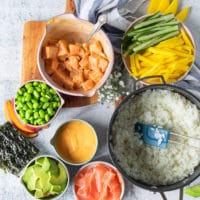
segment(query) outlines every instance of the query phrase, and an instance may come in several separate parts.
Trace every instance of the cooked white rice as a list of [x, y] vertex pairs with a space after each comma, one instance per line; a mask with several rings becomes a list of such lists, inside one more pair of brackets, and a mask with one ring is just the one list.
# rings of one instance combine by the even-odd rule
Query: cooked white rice
[[[134, 131], [134, 124], [137, 122], [148, 124], [157, 125], [178, 133], [200, 138], [200, 113], [196, 105], [192, 103], [184, 97], [174, 92], [166, 90], [157, 89], [155, 90], [148, 90], [136, 96], [127, 103], [121, 110], [114, 121], [112, 129], [113, 143], [113, 150], [116, 156], [119, 161], [119, 165], [126, 171], [126, 173], [135, 179], [151, 185], [165, 185], [174, 183], [184, 178], [193, 173], [194, 169], [200, 162], [200, 152], [190, 147], [176, 144], [169, 142], [168, 147], [165, 149], [146, 145], [141, 141], [139, 133]], [[181, 142], [189, 143], [196, 146], [200, 146], [199, 142], [189, 141], [187, 139]]]

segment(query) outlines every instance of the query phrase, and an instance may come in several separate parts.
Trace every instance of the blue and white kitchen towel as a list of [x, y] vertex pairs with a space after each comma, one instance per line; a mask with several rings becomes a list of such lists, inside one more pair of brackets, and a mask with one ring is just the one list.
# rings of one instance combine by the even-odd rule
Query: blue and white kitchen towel
[[[103, 25], [103, 30], [107, 33], [113, 45], [116, 52], [120, 52], [120, 44], [123, 33], [127, 28], [132, 21], [137, 17], [144, 15], [146, 10], [148, 1], [146, 0], [75, 0], [76, 12], [77, 16], [81, 18], [89, 21], [96, 24], [97, 19], [100, 14], [107, 14], [107, 24]], [[189, 74], [183, 80], [176, 83], [175, 84], [188, 90], [195, 94], [200, 99], [200, 63], [200, 57], [198, 54], [198, 48], [197, 50], [197, 54], [195, 62]], [[194, 34], [194, 40], [198, 40], [197, 39]]]

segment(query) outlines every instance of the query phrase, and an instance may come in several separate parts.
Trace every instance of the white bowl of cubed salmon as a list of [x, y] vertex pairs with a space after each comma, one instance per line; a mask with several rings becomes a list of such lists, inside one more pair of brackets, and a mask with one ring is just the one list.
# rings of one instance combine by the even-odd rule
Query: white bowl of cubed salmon
[[47, 22], [46, 31], [40, 43], [38, 51], [37, 60], [39, 70], [44, 80], [55, 89], [61, 93], [74, 96], [93, 96], [98, 89], [103, 85], [109, 76], [112, 70], [114, 59], [114, 55], [112, 45], [106, 34], [101, 30], [95, 33], [89, 42], [84, 43], [94, 27], [94, 24], [78, 18], [71, 14], [64, 14], [53, 18]]

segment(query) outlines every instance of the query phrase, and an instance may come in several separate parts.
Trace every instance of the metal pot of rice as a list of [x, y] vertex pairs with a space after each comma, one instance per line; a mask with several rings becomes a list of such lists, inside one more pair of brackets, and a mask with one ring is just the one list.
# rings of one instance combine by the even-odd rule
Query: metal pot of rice
[[[109, 149], [113, 162], [122, 174], [130, 181], [134, 184], [148, 190], [161, 193], [164, 200], [165, 198], [163, 192], [178, 189], [182, 190], [185, 185], [187, 185], [197, 178], [200, 174], [200, 150], [200, 143], [198, 140], [188, 139], [188, 137], [183, 138], [177, 137], [172, 139], [179, 143], [176, 143], [169, 141], [165, 149], [145, 144], [141, 138], [140, 134], [134, 129], [134, 125], [138, 122], [148, 124], [152, 124], [169, 130], [173, 132], [194, 138], [200, 138], [200, 101], [191, 93], [179, 87], [167, 84], [159, 85], [150, 85], [136, 90], [126, 97], [114, 112], [109, 125], [108, 134], [108, 141]], [[190, 146], [195, 146], [195, 148]]]

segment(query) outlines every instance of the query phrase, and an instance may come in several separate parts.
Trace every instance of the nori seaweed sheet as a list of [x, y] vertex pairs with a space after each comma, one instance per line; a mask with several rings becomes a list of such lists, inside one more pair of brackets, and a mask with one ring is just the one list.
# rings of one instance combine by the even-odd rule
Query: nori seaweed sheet
[[0, 128], [0, 168], [1, 168], [6, 171], [15, 175], [18, 175], [21, 170], [27, 165], [29, 161], [35, 157], [38, 153], [39, 149], [32, 144], [29, 140], [22, 136], [19, 132], [13, 125], [8, 122], [7, 122], [2, 126]]

